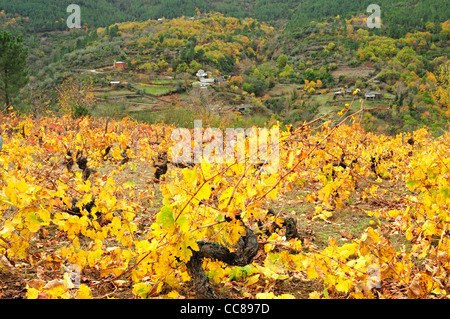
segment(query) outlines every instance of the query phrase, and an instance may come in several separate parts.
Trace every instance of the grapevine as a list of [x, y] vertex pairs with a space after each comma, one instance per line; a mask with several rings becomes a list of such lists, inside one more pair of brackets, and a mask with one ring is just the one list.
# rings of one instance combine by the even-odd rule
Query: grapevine
[[[290, 277], [317, 283], [321, 287], [307, 294], [309, 298], [447, 298], [449, 288], [448, 267], [450, 248], [448, 223], [450, 219], [450, 137], [448, 133], [434, 139], [426, 129], [392, 137], [365, 132], [358, 124], [359, 115], [368, 108], [349, 115], [347, 107], [338, 113], [342, 118], [336, 122], [323, 118], [284, 130], [280, 123], [274, 127], [280, 131], [278, 144], [280, 161], [278, 170], [265, 175], [264, 164], [253, 161], [247, 156], [254, 137], [247, 137], [245, 157], [230, 163], [212, 163], [204, 159], [194, 165], [176, 166], [171, 156], [174, 143], [170, 136], [175, 127], [164, 124], [148, 124], [125, 118], [121, 120], [44, 116], [38, 119], [13, 113], [2, 115], [0, 128], [4, 142], [0, 157], [0, 273], [19, 278], [28, 274], [24, 287], [27, 298], [104, 298], [112, 296], [121, 288], [129, 289], [133, 297], [156, 298], [218, 297], [221, 286], [240, 285], [243, 298], [296, 298], [295, 292], [277, 293], [274, 287]], [[334, 217], [343, 207], [355, 205], [350, 203], [357, 194], [361, 203], [378, 203], [378, 209], [357, 208], [376, 220], [357, 237], [341, 231], [344, 245], [330, 237], [325, 247], [319, 247], [296, 227], [308, 228], [311, 223], [326, 223], [336, 226]], [[271, 209], [287, 195], [295, 196], [300, 203], [313, 205], [312, 217], [308, 225], [298, 225], [297, 216]], [[75, 288], [68, 271], [75, 266], [80, 270], [80, 284]], [[392, 243], [389, 235], [394, 233], [403, 237], [405, 244], [399, 246]], [[139, 185], [129, 178], [137, 169], [142, 176]], [[315, 189], [306, 195], [298, 195], [301, 189]], [[154, 170], [167, 167], [154, 178]], [[406, 142], [412, 136], [415, 143]]]

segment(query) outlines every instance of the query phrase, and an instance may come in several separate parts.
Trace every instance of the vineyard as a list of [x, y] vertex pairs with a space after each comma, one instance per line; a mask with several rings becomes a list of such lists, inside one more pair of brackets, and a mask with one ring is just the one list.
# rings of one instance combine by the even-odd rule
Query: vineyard
[[[248, 151], [256, 136], [246, 138], [246, 156], [229, 163], [172, 163], [172, 125], [141, 123], [127, 118], [120, 120], [86, 117], [75, 120], [69, 116], [57, 117], [51, 114], [25, 117], [14, 112], [1, 115], [0, 128], [4, 141], [0, 156], [0, 294], [5, 298], [21, 297], [45, 299], [64, 298], [383, 298], [446, 298], [450, 290], [450, 229], [450, 134], [435, 138], [425, 129], [392, 137], [364, 132], [359, 123], [366, 108], [350, 115], [347, 107], [338, 112], [338, 121], [325, 121], [326, 117], [296, 126], [279, 124], [279, 169], [269, 174], [264, 173], [264, 162], [251, 160]], [[370, 223], [360, 231], [351, 232], [340, 224], [341, 212], [351, 209], [370, 218]], [[336, 231], [322, 243], [316, 242], [318, 225], [329, 225]], [[289, 197], [296, 209], [284, 209], [283, 203]], [[71, 277], [72, 269], [78, 269], [78, 282]]]

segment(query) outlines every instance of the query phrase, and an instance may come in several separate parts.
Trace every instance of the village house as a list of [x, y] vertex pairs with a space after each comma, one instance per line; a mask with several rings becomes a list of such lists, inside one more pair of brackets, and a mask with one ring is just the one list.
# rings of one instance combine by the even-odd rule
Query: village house
[[344, 94], [352, 95], [353, 93], [353, 89], [351, 88], [345, 88], [344, 92], [346, 93]]
[[199, 69], [196, 74], [197, 78], [198, 76], [199, 81], [192, 83], [192, 85], [193, 87], [198, 86], [202, 88], [206, 88], [214, 84], [214, 83], [218, 83], [218, 80], [213, 77], [208, 77], [208, 75], [203, 69]]
[[199, 79], [208, 77], [207, 73], [202, 69], [199, 69], [196, 74], [196, 75]]
[[364, 93], [365, 100], [378, 100], [382, 98], [382, 94], [381, 92], [373, 91], [368, 91]]
[[122, 70], [127, 68], [127, 64], [126, 62], [118, 61], [114, 61], [113, 67], [117, 69], [122, 69]]

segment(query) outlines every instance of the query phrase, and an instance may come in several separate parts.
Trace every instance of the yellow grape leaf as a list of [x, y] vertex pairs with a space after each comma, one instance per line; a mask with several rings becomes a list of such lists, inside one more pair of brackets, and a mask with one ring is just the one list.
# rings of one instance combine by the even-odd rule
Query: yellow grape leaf
[[209, 183], [210, 182], [208, 182], [204, 184], [198, 192], [196, 196], [196, 198], [200, 201], [204, 199], [207, 200], [210, 198], [211, 192], [211, 187]]
[[[370, 253], [370, 249], [369, 246], [364, 243], [364, 241], [361, 241], [359, 249], [360, 254], [363, 256], [364, 256]], [[361, 238], [362, 240], [362, 237]]]
[[49, 210], [45, 209], [41, 209], [38, 211], [39, 217], [41, 220], [41, 225], [49, 225], [51, 217], [51, 214]]
[[409, 241], [411, 241], [413, 239], [413, 235], [412, 230], [413, 232], [413, 226], [412, 226], [408, 228], [405, 233], [405, 238]]
[[268, 243], [264, 245], [264, 251], [267, 253], [273, 250], [275, 246], [272, 244]]
[[300, 251], [302, 250], [302, 241], [299, 239], [296, 238], [292, 239], [288, 242], [290, 243], [292, 248], [295, 250]]
[[88, 255], [87, 259], [89, 266], [94, 267], [96, 263], [101, 257], [103, 253], [103, 250], [99, 249], [97, 249], [97, 250], [89, 252]]
[[283, 275], [279, 274], [272, 270], [266, 267], [258, 265], [255, 265], [259, 272], [265, 276], [265, 277], [276, 280], [281, 280], [289, 278], [289, 276], [287, 275]]
[[82, 144], [83, 140], [83, 135], [81, 133], [77, 133], [76, 136], [76, 140], [77, 142], [81, 142]]
[[266, 293], [257, 293], [256, 295], [256, 299], [274, 299], [275, 297], [274, 293], [273, 292], [270, 292]]
[[178, 218], [176, 222], [180, 227], [180, 229], [182, 232], [186, 232], [189, 231], [190, 227], [190, 224], [188, 218], [186, 216], [182, 216]]
[[254, 284], [257, 283], [260, 277], [260, 274], [256, 274], [251, 276], [246, 280], [246, 286], [249, 286]]
[[47, 292], [48, 292], [51, 297], [57, 299], [57, 298], [68, 299], [69, 297], [65, 286], [65, 282], [62, 280], [55, 279], [47, 283], [43, 288]]
[[175, 290], [173, 290], [167, 294], [167, 298], [172, 299], [177, 299], [184, 298]]
[[294, 159], [295, 159], [293, 150], [289, 150], [288, 154], [287, 159], [286, 167], [289, 169], [293, 167], [293, 165]]
[[26, 295], [27, 299], [37, 299], [40, 292], [38, 292], [40, 291], [34, 288], [28, 287], [28, 284], [27, 286], [27, 290]]
[[374, 228], [369, 227], [367, 231], [370, 237], [370, 239], [374, 242], [372, 243], [376, 243], [380, 242], [381, 238], [380, 240], [380, 235], [376, 232], [372, 229]]
[[247, 206], [247, 211], [254, 217], [259, 220], [263, 220], [265, 218], [267, 211], [267, 210], [260, 208], [258, 204], [253, 204], [249, 206]]
[[193, 170], [186, 168], [182, 170], [183, 180], [188, 184], [186, 185], [191, 185], [191, 187], [195, 186], [197, 182], [197, 175], [195, 169], [195, 167]]
[[134, 295], [136, 295], [142, 298], [146, 298], [147, 294], [152, 290], [152, 285], [147, 283], [143, 283], [142, 282], [135, 284], [132, 291]]
[[293, 294], [283, 293], [285, 294], [281, 294], [276, 297], [276, 299], [295, 299], [295, 296], [291, 295]]
[[245, 170], [245, 165], [243, 163], [239, 163], [230, 167], [233, 172], [237, 175], [241, 175], [244, 174]]
[[87, 285], [83, 284], [81, 284], [78, 290], [78, 294], [77, 295], [78, 299], [92, 299], [91, 290]]
[[421, 228], [425, 236], [431, 236], [435, 234], [436, 232], [435, 222], [430, 220], [427, 220], [422, 226], [422, 228]]
[[306, 268], [306, 271], [307, 279], [314, 279], [319, 278], [319, 275], [316, 270], [314, 266], [313, 268], [311, 264], [304, 268]]
[[269, 236], [267, 240], [268, 242], [273, 241], [280, 241], [281, 239], [280, 235], [277, 233], [275, 232], [273, 233]]
[[91, 183], [88, 179], [86, 182], [82, 183], [76, 185], [76, 189], [81, 192], [86, 192], [84, 193], [90, 192], [91, 188]]
[[321, 213], [323, 209], [321, 206], [316, 206], [315, 209], [314, 214], [317, 215]]
[[361, 237], [361, 241], [368, 245], [370, 245], [378, 243], [381, 239], [380, 240], [380, 235], [376, 232], [370, 227], [366, 229], [366, 231]]
[[195, 237], [191, 237], [186, 234], [178, 241], [176, 246], [177, 250], [176, 256], [179, 257], [182, 262], [188, 262], [192, 255], [192, 250], [198, 251], [199, 249], [197, 242]]
[[338, 283], [336, 286], [336, 290], [346, 293], [348, 293], [353, 284], [351, 280], [340, 278], [339, 277]]
[[310, 293], [309, 294], [309, 299], [321, 299], [321, 294], [319, 292], [315, 291], [314, 291]]
[[90, 202], [91, 202], [92, 198], [92, 194], [90, 193], [85, 193], [83, 196], [82, 201], [81, 199], [81, 204], [86, 204]]
[[20, 237], [15, 239], [12, 237], [13, 241], [12, 239], [11, 251], [20, 258], [25, 258], [27, 255], [27, 251], [30, 244], [26, 241], [21, 240], [21, 238]]
[[[25, 222], [29, 231], [33, 233], [38, 231], [40, 228], [41, 224], [39, 220], [38, 221], [38, 217], [34, 211], [32, 211], [25, 216]], [[30, 209], [33, 210], [35, 209]]]
[[228, 225], [228, 232], [229, 244], [234, 245], [238, 241], [240, 237], [245, 235], [246, 231], [244, 227], [241, 222], [237, 220], [232, 220]]
[[295, 297], [291, 294], [281, 294], [277, 296], [272, 292], [267, 292], [269, 293], [257, 293], [256, 296], [257, 299], [295, 299]]
[[313, 203], [317, 200], [316, 195], [317, 194], [313, 193], [311, 194], [307, 194], [306, 198], [306, 202], [307, 201], [311, 203]]
[[207, 180], [212, 176], [211, 171], [211, 165], [208, 161], [204, 160], [202, 160], [201, 165], [201, 169], [205, 180]]
[[2, 229], [0, 231], [0, 236], [2, 236], [13, 231], [16, 228], [11, 220], [7, 219], [4, 224]]
[[157, 215], [156, 218], [156, 222], [160, 224], [162, 228], [167, 230], [168, 231], [173, 231], [175, 224], [175, 222], [172, 209], [170, 206], [164, 206]]
[[247, 197], [250, 198], [256, 195], [257, 193], [257, 191], [249, 182], [246, 186]]

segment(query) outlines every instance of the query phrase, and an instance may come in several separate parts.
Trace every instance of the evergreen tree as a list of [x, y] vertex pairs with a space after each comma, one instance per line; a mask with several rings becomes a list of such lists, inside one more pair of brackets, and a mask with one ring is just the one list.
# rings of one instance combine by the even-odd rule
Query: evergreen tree
[[13, 38], [9, 32], [0, 32], [0, 89], [2, 104], [10, 105], [13, 98], [18, 94], [19, 90], [25, 86], [29, 82], [27, 63], [28, 49], [23, 46], [23, 40], [22, 36], [14, 37]]

